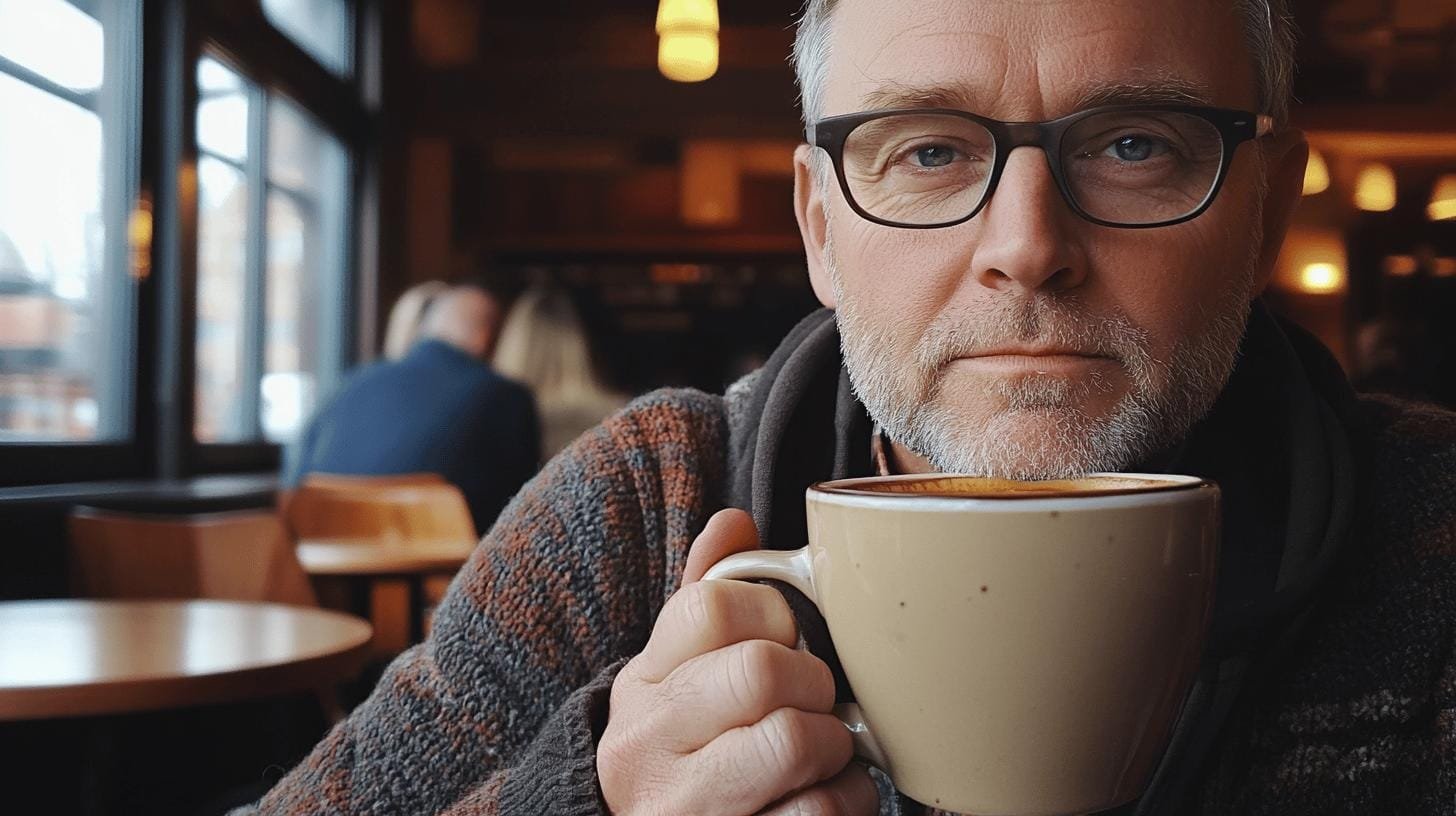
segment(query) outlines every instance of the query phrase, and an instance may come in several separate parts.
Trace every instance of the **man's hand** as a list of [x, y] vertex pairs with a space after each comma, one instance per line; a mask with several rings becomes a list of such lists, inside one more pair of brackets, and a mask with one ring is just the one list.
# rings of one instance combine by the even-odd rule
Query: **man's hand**
[[864, 767], [848, 763], [853, 753], [849, 731], [830, 713], [836, 691], [829, 667], [813, 655], [796, 649], [797, 629], [788, 605], [772, 587], [727, 580], [700, 581], [707, 569], [726, 555], [759, 547], [753, 520], [741, 510], [724, 510], [714, 515], [691, 548], [681, 589], [664, 605], [645, 650], [624, 666], [612, 687], [609, 721], [598, 747], [597, 767], [605, 802], [615, 816], [642, 814], [747, 816], [752, 813], [869, 816], [878, 812], [877, 792]]

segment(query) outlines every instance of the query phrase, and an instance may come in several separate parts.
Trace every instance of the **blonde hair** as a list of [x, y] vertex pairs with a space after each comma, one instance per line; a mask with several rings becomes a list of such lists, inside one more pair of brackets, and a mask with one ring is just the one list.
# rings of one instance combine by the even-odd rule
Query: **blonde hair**
[[568, 295], [559, 289], [532, 287], [518, 298], [506, 318], [495, 353], [494, 365], [498, 372], [529, 386], [543, 408], [556, 405], [586, 403], [603, 399], [611, 394], [595, 375], [585, 330]]
[[418, 339], [424, 315], [433, 300], [448, 289], [448, 285], [440, 281], [428, 281], [409, 288], [397, 299], [390, 311], [382, 348], [384, 357], [390, 360], [396, 360], [405, 356]]

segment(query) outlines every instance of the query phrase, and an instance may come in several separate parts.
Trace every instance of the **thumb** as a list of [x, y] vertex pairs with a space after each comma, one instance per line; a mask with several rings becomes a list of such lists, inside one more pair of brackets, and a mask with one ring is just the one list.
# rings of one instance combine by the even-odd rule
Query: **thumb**
[[690, 549], [682, 580], [683, 586], [700, 580], [705, 572], [719, 561], [734, 553], [758, 549], [760, 545], [755, 523], [749, 514], [740, 509], [730, 508], [715, 513], [695, 540]]

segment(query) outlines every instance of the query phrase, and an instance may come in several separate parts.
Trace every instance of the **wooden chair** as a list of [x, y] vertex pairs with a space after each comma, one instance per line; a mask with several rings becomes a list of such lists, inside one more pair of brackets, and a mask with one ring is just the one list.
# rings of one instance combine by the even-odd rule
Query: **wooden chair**
[[[269, 602], [314, 607], [319, 605], [310, 581], [298, 561], [283, 521], [274, 511], [247, 511], [177, 516], [131, 514], [77, 506], [69, 518], [69, 566], [72, 591], [76, 596], [109, 599], [192, 598]], [[344, 715], [333, 689], [318, 689], [316, 695], [327, 717], [335, 723]]]
[[[343, 477], [326, 473], [309, 476], [289, 498], [283, 512], [295, 540], [322, 539], [408, 545], [413, 541], [479, 539], [467, 504], [459, 489], [436, 474], [372, 477]], [[410, 588], [406, 581], [378, 577], [370, 583], [370, 617], [376, 632], [373, 647], [375, 655], [382, 657], [401, 651], [410, 644]], [[442, 598], [452, 575], [435, 575], [421, 580], [424, 607], [431, 608]], [[339, 581], [318, 581], [326, 606], [348, 608], [348, 591]], [[426, 630], [431, 617], [426, 613]]]
[[319, 605], [308, 578], [299, 563], [281, 518], [273, 511], [250, 511], [179, 516], [140, 515], [77, 507], [70, 517], [70, 572], [73, 591], [87, 598], [204, 598], [274, 602], [306, 606]]
[[396, 541], [407, 545], [410, 540], [473, 539], [478, 537], [467, 504], [459, 489], [435, 476], [436, 481], [394, 481], [400, 477], [341, 481], [339, 476], [308, 479], [291, 497], [284, 512], [290, 529], [297, 538], [364, 539], [374, 541]]
[[[424, 472], [377, 476], [324, 473], [309, 473], [304, 478], [302, 484], [308, 487], [340, 490], [382, 488], [418, 485], [445, 484], [445, 479], [439, 474]], [[293, 499], [297, 494], [298, 488], [281, 490], [278, 495], [277, 507], [286, 516]]]
[[425, 472], [382, 475], [365, 475], [318, 473], [308, 474], [303, 481], [304, 485], [333, 489], [372, 488], [446, 484], [448, 482], [440, 474]]

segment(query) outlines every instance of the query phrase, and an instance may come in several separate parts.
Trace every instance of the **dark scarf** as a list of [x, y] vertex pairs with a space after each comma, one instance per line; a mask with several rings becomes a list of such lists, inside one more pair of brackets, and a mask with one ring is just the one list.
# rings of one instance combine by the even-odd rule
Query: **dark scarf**
[[[1179, 446], [1144, 465], [1157, 471], [1193, 474], [1214, 480], [1222, 488], [1225, 517], [1214, 617], [1202, 666], [1148, 790], [1140, 800], [1116, 811], [1119, 816], [1179, 813], [1201, 775], [1223, 725], [1249, 679], [1299, 635], [1318, 587], [1343, 543], [1350, 523], [1354, 477], [1345, 428], [1355, 398], [1335, 360], [1313, 336], [1274, 317], [1262, 303], [1255, 303], [1233, 376], [1208, 415]], [[786, 336], [751, 387], [745, 432], [734, 437], [730, 454], [729, 504], [751, 510], [766, 548], [794, 549], [806, 542], [803, 490], [816, 481], [870, 474], [870, 420], [849, 386], [832, 311], [822, 310], [808, 316]], [[850, 693], [821, 619], [807, 600], [786, 589], [811, 649], [833, 667], [843, 701]]]

